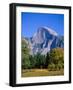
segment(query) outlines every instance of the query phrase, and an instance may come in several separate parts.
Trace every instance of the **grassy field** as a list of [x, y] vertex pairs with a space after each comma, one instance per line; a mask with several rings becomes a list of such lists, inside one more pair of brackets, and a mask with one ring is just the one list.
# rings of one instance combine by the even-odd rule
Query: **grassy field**
[[64, 75], [64, 70], [63, 69], [56, 71], [50, 71], [46, 69], [30, 69], [32, 70], [29, 69], [27, 70], [22, 70], [21, 75], [23, 77], [29, 77], [42, 76], [57, 76]]

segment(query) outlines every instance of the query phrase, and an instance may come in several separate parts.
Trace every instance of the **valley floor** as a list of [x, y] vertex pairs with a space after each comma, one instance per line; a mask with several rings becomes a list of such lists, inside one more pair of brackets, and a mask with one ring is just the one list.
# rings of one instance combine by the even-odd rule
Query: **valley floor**
[[21, 77], [29, 77], [42, 76], [57, 76], [64, 75], [64, 69], [54, 71], [50, 71], [47, 69], [23, 69], [21, 73]]

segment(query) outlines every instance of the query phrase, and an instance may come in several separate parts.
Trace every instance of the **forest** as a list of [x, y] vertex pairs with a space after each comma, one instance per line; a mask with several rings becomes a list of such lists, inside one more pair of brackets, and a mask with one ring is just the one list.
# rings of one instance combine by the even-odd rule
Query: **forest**
[[32, 55], [28, 52], [30, 52], [30, 48], [28, 48], [28, 46], [25, 40], [22, 40], [22, 45], [21, 49], [22, 53], [22, 62], [21, 60], [22, 64], [21, 67], [22, 65], [22, 70], [26, 70], [37, 69], [43, 69], [41, 70], [46, 69], [49, 71], [55, 71], [64, 70], [64, 49], [62, 48], [55, 48], [50, 50], [50, 52], [49, 52], [45, 55], [43, 55], [39, 53]]

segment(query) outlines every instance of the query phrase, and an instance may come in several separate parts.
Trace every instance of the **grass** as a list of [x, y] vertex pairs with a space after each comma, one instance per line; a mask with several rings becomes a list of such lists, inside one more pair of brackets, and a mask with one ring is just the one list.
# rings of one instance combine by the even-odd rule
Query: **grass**
[[64, 69], [59, 70], [55, 71], [50, 71], [46, 69], [24, 69], [26, 70], [22, 70], [21, 75], [23, 77], [29, 77], [42, 76], [57, 76], [64, 75]]

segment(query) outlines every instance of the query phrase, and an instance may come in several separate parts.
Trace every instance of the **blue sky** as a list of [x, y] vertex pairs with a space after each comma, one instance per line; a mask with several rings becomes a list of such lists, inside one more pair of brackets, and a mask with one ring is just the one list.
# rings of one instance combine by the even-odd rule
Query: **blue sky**
[[21, 17], [21, 25], [22, 33], [21, 31], [22, 36], [27, 37], [32, 37], [39, 27], [44, 26], [46, 26], [52, 29], [58, 33], [60, 35], [64, 35], [64, 15], [62, 14], [52, 14], [38, 13], [32, 13], [22, 12]]

